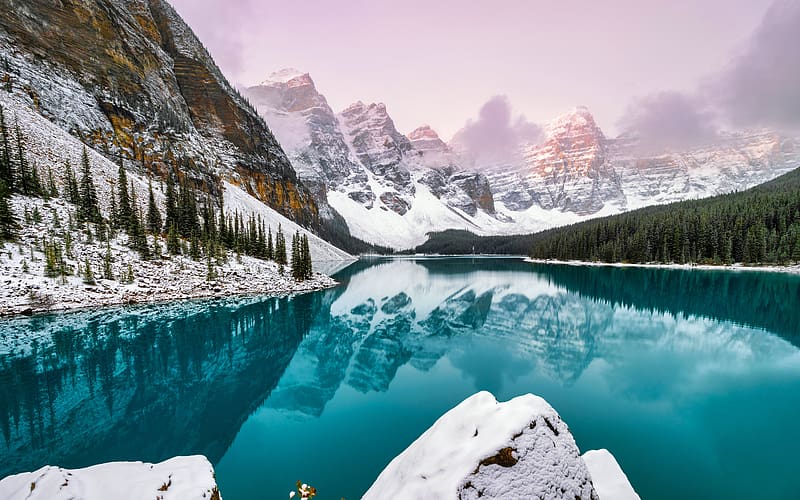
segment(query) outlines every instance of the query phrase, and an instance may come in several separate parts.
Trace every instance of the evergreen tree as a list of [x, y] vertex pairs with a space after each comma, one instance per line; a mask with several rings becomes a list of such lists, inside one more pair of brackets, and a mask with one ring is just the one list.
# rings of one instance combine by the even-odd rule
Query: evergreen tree
[[106, 251], [104, 258], [103, 265], [103, 273], [102, 277], [106, 280], [114, 280], [112, 266], [113, 259], [109, 242], [107, 242], [107, 246]]
[[78, 206], [78, 219], [82, 221], [98, 223], [102, 221], [102, 217], [100, 212], [97, 195], [93, 181], [90, 163], [87, 149], [84, 145], [82, 157], [82, 176], [80, 182], [80, 200]]
[[266, 254], [266, 258], [270, 260], [273, 260], [275, 255], [273, 243], [273, 239], [271, 229], [269, 226], [268, 231], [267, 243]]
[[165, 197], [165, 227], [168, 231], [174, 227], [174, 231], [179, 232], [179, 216], [175, 191], [175, 182], [173, 177], [171, 174], [167, 182]]
[[303, 278], [299, 242], [299, 233], [297, 232], [292, 236], [291, 249], [291, 272], [294, 279], [299, 280]]
[[58, 188], [57, 187], [52, 170], [49, 164], [48, 169], [47, 176], [48, 174], [46, 190], [49, 196], [55, 198], [59, 196]]
[[302, 245], [303, 271], [303, 278], [311, 278], [313, 274], [312, 263], [308, 234], [304, 234], [302, 238]]
[[131, 202], [130, 195], [128, 189], [128, 182], [126, 172], [124, 168], [122, 160], [120, 160], [118, 170], [117, 193], [118, 201], [116, 204], [116, 210], [117, 212], [115, 221], [113, 225], [118, 228], [130, 232], [131, 228], [131, 222], [134, 206]]
[[288, 262], [287, 255], [287, 251], [285, 238], [283, 234], [281, 225], [279, 225], [278, 230], [276, 235], [275, 254], [275, 261], [279, 264], [279, 268], [283, 273], [283, 268]]
[[5, 120], [4, 112], [2, 106], [0, 106], [0, 178], [5, 184], [7, 189], [11, 192], [14, 188], [14, 177], [15, 177], [11, 158], [12, 152], [10, 144], [9, 133]]
[[80, 193], [77, 179], [68, 159], [65, 163], [65, 170], [64, 181], [67, 201], [73, 204], [78, 205], [80, 202]]
[[132, 248], [137, 251], [142, 259], [146, 259], [150, 258], [150, 248], [148, 244], [140, 211], [136, 202], [136, 196], [133, 184], [130, 185], [131, 203], [132, 208], [128, 231]]
[[193, 260], [198, 261], [200, 257], [200, 248], [199, 241], [194, 231], [191, 236], [190, 243], [190, 248], [189, 252], [190, 256]]
[[178, 237], [177, 230], [174, 224], [169, 226], [167, 238], [167, 249], [170, 254], [175, 255], [179, 255], [181, 250], [180, 241]]
[[152, 183], [149, 179], [148, 186], [149, 193], [148, 200], [147, 223], [149, 233], [156, 235], [160, 233], [162, 228], [162, 220], [160, 212], [156, 204], [152, 187]]
[[25, 142], [19, 125], [15, 122], [16, 150], [15, 164], [12, 168], [16, 176], [12, 185], [21, 193], [25, 195], [32, 195], [31, 174], [27, 160]]
[[10, 193], [4, 181], [0, 178], [0, 241], [13, 239], [14, 238], [19, 227], [15, 216], [9, 204]]

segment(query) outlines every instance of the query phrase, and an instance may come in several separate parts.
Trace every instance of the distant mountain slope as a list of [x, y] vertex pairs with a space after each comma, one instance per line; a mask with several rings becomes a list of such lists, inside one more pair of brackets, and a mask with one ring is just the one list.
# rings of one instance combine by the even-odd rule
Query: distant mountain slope
[[303, 182], [311, 187], [323, 220], [367, 242], [404, 250], [423, 244], [430, 234], [456, 229], [484, 236], [502, 236], [530, 233], [645, 206], [702, 197], [754, 186], [800, 165], [800, 150], [794, 140], [768, 131], [731, 133], [717, 144], [685, 151], [653, 153], [645, 151], [634, 138], [607, 138], [587, 109], [580, 106], [546, 124], [543, 143], [523, 145], [498, 164], [485, 165], [471, 156], [461, 132], [447, 145], [430, 126], [422, 126], [405, 136], [397, 130], [385, 104], [356, 102], [337, 114], [332, 110], [308, 73], [287, 68], [245, 91], [286, 149]]
[[[787, 263], [800, 261], [800, 168], [745, 191], [701, 199], [647, 207], [629, 212], [527, 235], [495, 236], [481, 236], [465, 231], [450, 231], [431, 234], [428, 242], [413, 249], [419, 253], [466, 254], [474, 253], [530, 255], [543, 259], [624, 261], [637, 262], [699, 262], [718, 263], [747, 261], [752, 262], [776, 262]], [[763, 255], [748, 255], [755, 242]], [[676, 240], [676, 227], [681, 241]], [[668, 252], [662, 249], [666, 241]], [[661, 242], [659, 248], [654, 241]]]
[[754, 263], [779, 263], [800, 262], [800, 168], [769, 182], [743, 192], [646, 208], [606, 218], [593, 220], [567, 227], [550, 230], [537, 235], [530, 253], [532, 257], [541, 259], [584, 260], [611, 262], [645, 262], [676, 263], [695, 262], [715, 264], [739, 262]]
[[132, 169], [165, 177], [176, 165], [178, 176], [186, 176], [205, 191], [220, 195], [223, 180], [236, 184], [286, 217], [306, 226], [319, 228], [319, 212], [309, 190], [299, 182], [289, 161], [263, 120], [230, 85], [192, 31], [165, 0], [67, 0], [56, 2], [41, 0], [0, 0], [0, 78], [16, 92], [28, 94], [37, 111], [106, 155], [130, 160]]

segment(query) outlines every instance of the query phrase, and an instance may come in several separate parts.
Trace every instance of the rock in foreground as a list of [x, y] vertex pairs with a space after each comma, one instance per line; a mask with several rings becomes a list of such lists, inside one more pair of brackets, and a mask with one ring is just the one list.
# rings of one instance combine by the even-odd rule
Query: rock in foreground
[[[481, 392], [468, 398], [439, 419], [408, 448], [391, 462], [364, 496], [365, 500], [389, 498], [406, 499], [540, 498], [547, 499], [599, 499], [590, 470], [582, 458], [569, 430], [556, 411], [542, 398], [529, 394], [499, 404], [489, 392]], [[595, 483], [610, 484], [603, 478], [595, 478]], [[601, 491], [618, 491], [612, 487]], [[599, 467], [598, 472], [610, 469]]]
[[587, 451], [582, 457], [592, 476], [594, 485], [598, 494], [602, 500], [640, 500], [639, 496], [634, 490], [618, 463], [611, 453], [605, 449]]
[[69, 470], [53, 466], [46, 466], [36, 471], [9, 476], [0, 481], [0, 498], [7, 500], [105, 500], [109, 499], [124, 500], [158, 499], [163, 500], [221, 500], [212, 465], [204, 456], [174, 457], [158, 464], [135, 462], [113, 462], [80, 469]]

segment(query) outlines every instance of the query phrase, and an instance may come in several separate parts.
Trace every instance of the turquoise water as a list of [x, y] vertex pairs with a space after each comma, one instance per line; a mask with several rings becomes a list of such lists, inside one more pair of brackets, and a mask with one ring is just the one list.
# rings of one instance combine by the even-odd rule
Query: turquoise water
[[361, 261], [339, 273], [340, 288], [291, 298], [206, 301], [4, 320], [0, 322], [0, 477], [51, 463], [73, 468], [110, 460], [158, 461], [179, 454], [205, 453], [214, 464], [225, 500], [284, 498], [298, 478], [317, 487], [320, 499], [359, 498], [385, 465], [448, 409], [470, 394], [486, 388], [503, 400], [529, 391], [544, 397], [563, 415], [581, 449], [608, 448], [614, 453], [642, 498], [797, 498], [796, 458], [800, 434], [800, 277], [780, 274], [534, 265], [511, 259], [440, 259]]

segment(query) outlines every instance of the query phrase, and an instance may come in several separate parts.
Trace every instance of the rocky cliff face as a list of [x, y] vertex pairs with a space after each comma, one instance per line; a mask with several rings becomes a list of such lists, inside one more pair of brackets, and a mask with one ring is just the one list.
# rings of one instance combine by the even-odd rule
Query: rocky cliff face
[[198, 39], [165, 0], [67, 0], [55, 3], [42, 0], [1, 0], [0, 5], [0, 54], [9, 62], [1, 77], [10, 81], [13, 91], [27, 94], [36, 110], [111, 158], [128, 158], [139, 170], [165, 176], [173, 168], [208, 191], [219, 195], [222, 178], [233, 182], [293, 220], [310, 226], [318, 223], [318, 210], [309, 190], [299, 183], [291, 164], [263, 120], [228, 83]]
[[273, 74], [261, 84], [248, 89], [247, 94], [268, 122], [287, 151], [303, 182], [311, 186], [322, 216], [333, 219], [341, 214], [349, 230], [357, 237], [373, 243], [388, 244], [379, 234], [393, 228], [413, 229], [423, 235], [430, 223], [441, 224], [442, 218], [430, 213], [431, 208], [446, 214], [447, 221], [440, 228], [483, 212], [494, 212], [494, 202], [487, 178], [481, 174], [465, 171], [459, 167], [457, 156], [429, 126], [421, 127], [406, 137], [398, 131], [384, 104], [356, 102], [337, 114], [333, 112], [309, 75], [292, 69], [286, 69]]
[[726, 134], [718, 143], [688, 150], [653, 154], [640, 147], [636, 138], [624, 137], [612, 139], [605, 137], [586, 108], [580, 107], [557, 118], [546, 127], [546, 139], [542, 144], [523, 147], [519, 163], [492, 170], [489, 176], [492, 192], [508, 216], [515, 219], [531, 207], [577, 215], [579, 219], [599, 214], [609, 214], [650, 205], [708, 196], [745, 189], [769, 180], [799, 166], [800, 162], [796, 140], [768, 131], [744, 131]]
[[555, 209], [580, 215], [588, 215], [598, 212], [608, 202], [624, 207], [625, 201], [619, 177], [607, 162], [608, 152], [607, 140], [587, 109], [580, 107], [557, 118], [546, 127], [546, 139], [544, 144], [526, 147], [522, 153], [523, 168], [514, 167], [496, 172], [491, 176], [498, 200], [513, 211], [525, 210], [535, 205], [546, 210]]

